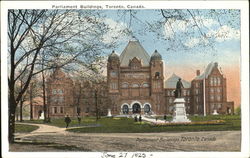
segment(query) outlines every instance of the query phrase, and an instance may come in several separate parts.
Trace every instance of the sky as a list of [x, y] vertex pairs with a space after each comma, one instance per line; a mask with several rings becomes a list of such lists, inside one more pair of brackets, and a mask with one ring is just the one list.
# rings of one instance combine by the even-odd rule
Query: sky
[[[202, 32], [205, 33], [209, 40], [213, 42], [213, 48], [204, 45], [209, 41], [205, 39], [199, 38], [199, 34], [198, 29], [193, 27], [195, 24], [190, 15], [186, 14], [185, 15], [188, 21], [169, 19], [167, 23], [158, 10], [136, 10], [135, 18], [130, 19], [130, 15], [128, 13], [123, 16], [122, 12], [118, 12], [115, 10], [107, 10], [103, 12], [107, 17], [107, 21], [114, 30], [110, 36], [118, 34], [118, 30], [122, 28], [127, 28], [131, 31], [133, 35], [141, 44], [150, 56], [156, 48], [160, 54], [161, 54], [165, 64], [165, 79], [169, 78], [174, 73], [179, 76], [188, 81], [191, 81], [196, 76], [196, 70], [200, 70], [202, 73], [206, 66], [211, 62], [217, 62], [227, 80], [228, 101], [234, 101], [236, 106], [240, 105], [240, 27], [240, 14], [239, 10], [215, 10], [219, 14], [215, 16], [209, 14], [211, 10], [190, 10], [193, 14]], [[115, 50], [119, 55], [126, 46], [128, 42], [133, 37], [125, 35], [117, 38], [119, 44]], [[149, 23], [155, 30], [153, 31], [148, 29], [147, 25]], [[156, 23], [161, 21], [161, 27]], [[169, 26], [170, 22], [174, 33]], [[108, 50], [107, 54], [111, 53], [112, 50]], [[189, 13], [185, 10], [179, 10], [187, 13]]]

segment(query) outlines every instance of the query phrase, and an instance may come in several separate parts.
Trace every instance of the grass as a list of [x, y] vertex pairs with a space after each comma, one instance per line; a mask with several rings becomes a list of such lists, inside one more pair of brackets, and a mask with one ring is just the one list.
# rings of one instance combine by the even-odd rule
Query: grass
[[143, 122], [141, 124], [137, 122], [134, 122], [134, 119], [130, 118], [113, 119], [111, 118], [103, 118], [97, 121], [97, 123], [101, 125], [100, 127], [84, 128], [71, 129], [67, 129], [67, 130], [72, 132], [87, 133], [137, 133], [156, 132], [183, 131], [214, 131], [235, 130], [240, 130], [241, 128], [241, 123], [240, 116], [234, 115], [220, 115], [214, 116], [210, 115], [205, 117], [201, 116], [190, 116], [191, 121], [199, 121], [220, 120], [225, 120], [225, 123], [221, 124], [206, 125], [177, 125], [157, 126]]
[[15, 127], [15, 133], [28, 133], [33, 131], [39, 128], [38, 126], [30, 125], [16, 124]]
[[[134, 118], [102, 118], [96, 121], [95, 117], [83, 117], [80, 124], [78, 124], [77, 118], [71, 118], [71, 122], [69, 127], [78, 127], [85, 126], [90, 125], [88, 126], [94, 125], [91, 127], [87, 128], [83, 128], [67, 129], [67, 130], [72, 132], [87, 133], [137, 133], [154, 132], [183, 131], [213, 131], [236, 130], [241, 130], [241, 119], [240, 115], [209, 115], [205, 117], [203, 116], [189, 116], [189, 119], [193, 122], [205, 121], [218, 120], [223, 120], [226, 122], [222, 124], [196, 125], [178, 125], [156, 126], [151, 124], [147, 122], [134, 122]], [[55, 126], [60, 127], [65, 127], [64, 117], [60, 119], [51, 119], [51, 123], [46, 123], [46, 124]], [[24, 121], [31, 123], [43, 123], [43, 120], [33, 120], [31, 121]], [[171, 120], [172, 118], [168, 116], [166, 120]], [[162, 117], [158, 117], [158, 119], [163, 119], [163, 115]], [[96, 127], [92, 127], [96, 125], [99, 125]]]

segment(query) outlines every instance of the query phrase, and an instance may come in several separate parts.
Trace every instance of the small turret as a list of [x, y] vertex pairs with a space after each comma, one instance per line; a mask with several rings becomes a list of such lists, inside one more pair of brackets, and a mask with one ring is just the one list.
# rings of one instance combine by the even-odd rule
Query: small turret
[[162, 60], [162, 55], [161, 57], [160, 52], [159, 54], [157, 50], [155, 50], [155, 51], [152, 55], [150, 60], [152, 61], [157, 60]]
[[119, 61], [119, 56], [116, 52], [115, 54], [115, 51], [111, 51], [113, 52], [109, 55], [108, 60], [108, 62], [115, 61]]

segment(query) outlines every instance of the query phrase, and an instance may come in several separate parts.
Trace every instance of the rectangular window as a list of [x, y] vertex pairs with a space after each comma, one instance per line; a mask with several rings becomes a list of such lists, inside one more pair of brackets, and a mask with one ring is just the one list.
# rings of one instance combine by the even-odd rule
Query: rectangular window
[[197, 81], [196, 86], [197, 89], [199, 87], [199, 83]]
[[54, 107], [54, 112], [56, 115], [57, 111], [57, 107]]
[[195, 89], [195, 93], [196, 95], [199, 94], [199, 89]]
[[60, 107], [60, 112], [63, 113], [63, 107]]
[[214, 100], [214, 96], [212, 94], [210, 97], [211, 102], [212, 101]]
[[218, 104], [218, 108], [221, 109], [222, 108], [222, 104]]
[[57, 94], [57, 90], [55, 89], [53, 89], [52, 92], [53, 94]]
[[217, 84], [220, 85], [221, 84], [221, 80], [218, 76], [217, 80]]
[[213, 86], [214, 85], [213, 78], [210, 78], [210, 85]]
[[217, 96], [217, 101], [220, 101], [221, 100], [221, 96], [219, 96], [221, 95]]
[[217, 91], [219, 94], [221, 91], [221, 90], [218, 86]]

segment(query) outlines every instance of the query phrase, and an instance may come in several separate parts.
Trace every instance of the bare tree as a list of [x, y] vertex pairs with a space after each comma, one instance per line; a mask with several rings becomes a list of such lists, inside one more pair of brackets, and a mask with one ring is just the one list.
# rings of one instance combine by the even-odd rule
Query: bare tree
[[[87, 65], [94, 61], [93, 59], [102, 54], [104, 48], [109, 48], [114, 46], [114, 42], [110, 42], [109, 44], [103, 42], [104, 35], [110, 28], [104, 23], [101, 16], [98, 12], [93, 11], [53, 10], [8, 10], [8, 18], [9, 66], [9, 75], [8, 79], [9, 91], [9, 141], [14, 142], [15, 114], [16, 108], [22, 97], [27, 90], [33, 77], [34, 76], [44, 71], [55, 67], [55, 63], [61, 67], [77, 61], [83, 61]], [[15, 92], [17, 81], [23, 75], [25, 71], [27, 74], [27, 78], [24, 82], [23, 86], [16, 95]], [[46, 58], [42, 59], [40, 55], [42, 52], [46, 52]], [[21, 73], [17, 74], [17, 70], [21, 70]]]
[[[133, 36], [139, 35], [143, 36], [143, 35], [147, 36], [151, 33], [153, 33], [157, 39], [157, 42], [165, 43], [165, 50], [181, 51], [190, 52], [194, 51], [199, 50], [205, 53], [211, 50], [216, 52], [216, 39], [225, 40], [231, 33], [227, 31], [227, 27], [231, 27], [233, 29], [239, 29], [240, 23], [240, 10], [222, 9], [158, 9], [150, 12], [155, 14], [155, 19], [141, 19], [138, 15], [143, 12], [147, 12], [147, 10], [119, 10], [117, 14], [126, 22], [129, 28], [132, 28], [133, 25], [139, 26], [140, 29], [128, 32]], [[226, 29], [224, 31], [220, 30], [213, 30], [214, 26], [224, 28]]]

